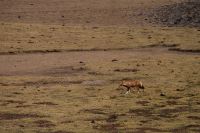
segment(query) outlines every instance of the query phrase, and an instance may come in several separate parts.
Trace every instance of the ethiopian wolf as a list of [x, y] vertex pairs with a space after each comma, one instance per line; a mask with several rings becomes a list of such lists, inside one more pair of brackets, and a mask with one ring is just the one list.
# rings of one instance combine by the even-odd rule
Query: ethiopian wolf
[[130, 93], [131, 89], [131, 88], [135, 90], [136, 89], [137, 89], [138, 93], [141, 88], [144, 92], [144, 87], [141, 81], [137, 80], [122, 80], [119, 86], [120, 88], [122, 86], [127, 88], [127, 92], [124, 94], [126, 94]]

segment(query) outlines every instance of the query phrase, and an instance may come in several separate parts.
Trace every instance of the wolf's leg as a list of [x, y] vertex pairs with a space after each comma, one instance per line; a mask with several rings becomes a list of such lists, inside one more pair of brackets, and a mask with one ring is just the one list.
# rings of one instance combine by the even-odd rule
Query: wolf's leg
[[127, 88], [127, 90], [125, 94], [131, 93], [130, 92], [130, 88]]
[[137, 91], [139, 95], [140, 92], [140, 88], [137, 87]]
[[144, 89], [142, 89], [142, 92], [144, 92]]

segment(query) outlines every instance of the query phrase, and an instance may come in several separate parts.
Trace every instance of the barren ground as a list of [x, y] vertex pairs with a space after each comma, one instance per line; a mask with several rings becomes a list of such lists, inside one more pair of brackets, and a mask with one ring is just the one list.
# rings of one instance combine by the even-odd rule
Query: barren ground
[[[181, 0], [103, 0], [99, 1], [89, 0], [28, 0], [0, 0], [0, 7], [0, 121], [0, 133], [43, 133], [110, 132], [130, 133], [163, 132], [172, 132], [185, 133], [200, 132], [200, 53], [200, 31], [199, 27], [168, 27], [149, 23], [147, 12], [155, 8], [162, 6], [181, 2]], [[134, 92], [124, 96], [125, 89], [117, 87], [122, 79], [139, 79], [145, 84], [145, 91], [140, 93]]]

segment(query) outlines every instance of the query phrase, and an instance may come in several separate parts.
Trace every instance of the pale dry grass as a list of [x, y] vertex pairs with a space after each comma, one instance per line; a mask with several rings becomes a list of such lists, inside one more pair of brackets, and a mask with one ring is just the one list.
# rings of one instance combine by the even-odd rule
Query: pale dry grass
[[144, 27], [139, 26], [131, 27], [99, 27], [95, 28], [89, 27], [64, 27], [56, 25], [20, 24], [5, 23], [0, 25], [1, 32], [0, 35], [1, 46], [0, 49], [1, 52], [12, 52], [35, 51], [42, 51], [69, 50], [107, 49], [133, 48], [141, 47], [151, 45], [179, 45], [176, 47], [183, 49], [191, 49], [195, 50], [199, 49], [200, 39], [200, 31], [194, 28], [182, 28], [152, 27], [148, 26]]

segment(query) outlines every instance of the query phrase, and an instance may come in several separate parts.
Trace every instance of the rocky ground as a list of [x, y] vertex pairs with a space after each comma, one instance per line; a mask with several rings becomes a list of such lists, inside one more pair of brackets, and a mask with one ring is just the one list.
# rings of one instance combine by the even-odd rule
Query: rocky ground
[[166, 5], [159, 7], [156, 9], [154, 9], [153, 14], [152, 12], [149, 16], [151, 20], [156, 22], [160, 24], [163, 24], [169, 26], [190, 26], [199, 27], [200, 25], [200, 1], [198, 0], [189, 0], [191, 1], [187, 1], [173, 4]]

